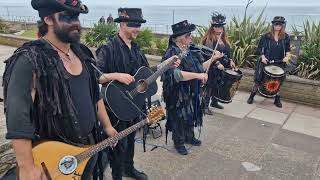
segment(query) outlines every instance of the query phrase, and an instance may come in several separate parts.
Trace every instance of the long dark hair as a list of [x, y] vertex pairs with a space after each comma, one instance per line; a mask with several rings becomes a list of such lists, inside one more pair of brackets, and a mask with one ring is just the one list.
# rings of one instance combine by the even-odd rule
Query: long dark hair
[[[213, 27], [211, 26], [207, 32], [205, 34], [201, 41], [201, 42], [203, 45], [208, 43], [217, 42], [217, 39], [216, 34]], [[225, 45], [230, 45], [229, 43], [228, 36], [225, 30], [225, 28], [223, 28], [223, 33], [221, 39]]]

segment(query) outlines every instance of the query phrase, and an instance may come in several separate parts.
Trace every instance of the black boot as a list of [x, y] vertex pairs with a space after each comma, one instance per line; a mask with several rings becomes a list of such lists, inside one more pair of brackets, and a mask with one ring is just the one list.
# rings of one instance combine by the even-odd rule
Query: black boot
[[282, 108], [282, 104], [280, 100], [280, 96], [278, 95], [276, 95], [275, 98], [274, 104], [277, 106], [275, 107]]
[[129, 170], [125, 170], [123, 174], [124, 177], [130, 177], [137, 180], [147, 180], [148, 178], [148, 176], [143, 172], [138, 171], [138, 170], [133, 167], [133, 168]]
[[213, 115], [213, 112], [208, 108], [210, 107], [206, 108], [205, 107], [204, 113], [207, 115]]
[[218, 104], [218, 100], [216, 98], [212, 97], [210, 106], [218, 109], [224, 109], [224, 107], [222, 105]]
[[190, 144], [194, 146], [201, 146], [202, 143], [201, 140], [195, 139], [197, 138], [193, 138], [190, 140], [188, 140], [184, 143], [189, 144]]
[[188, 153], [188, 152], [185, 146], [183, 145], [174, 145], [175, 148], [178, 153], [182, 155], [187, 155]]
[[254, 96], [257, 94], [253, 92], [251, 92], [249, 99], [247, 101], [248, 104], [252, 104], [254, 99]]

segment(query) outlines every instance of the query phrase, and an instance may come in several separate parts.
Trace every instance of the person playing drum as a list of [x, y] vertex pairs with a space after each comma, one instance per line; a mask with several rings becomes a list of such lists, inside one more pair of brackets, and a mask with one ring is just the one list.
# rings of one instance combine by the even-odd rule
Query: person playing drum
[[[289, 35], [285, 31], [285, 26], [286, 22], [284, 17], [280, 16], [275, 16], [272, 22], [271, 32], [267, 33], [261, 37], [257, 50], [257, 54], [262, 56], [257, 62], [256, 67], [254, 79], [255, 84], [252, 89], [250, 96], [247, 101], [248, 104], [252, 104], [257, 91], [260, 85], [264, 78], [263, 70], [266, 65], [271, 63], [285, 70], [286, 63], [288, 63], [290, 55], [290, 39]], [[281, 109], [282, 105], [280, 99], [279, 90], [275, 98], [274, 104]]]
[[[218, 104], [218, 100], [214, 97], [217, 92], [218, 85], [221, 84], [221, 79], [222, 71], [226, 68], [235, 68], [235, 64], [231, 58], [231, 51], [229, 43], [227, 34], [224, 27], [226, 18], [224, 15], [214, 12], [212, 15], [212, 20], [211, 25], [209, 29], [205, 34], [202, 40], [202, 44], [213, 49], [215, 49], [217, 42], [218, 42], [217, 49], [213, 58], [213, 62], [210, 67], [208, 75], [208, 79], [206, 91], [205, 104], [205, 112], [208, 116], [213, 114], [209, 107], [209, 103], [211, 98], [211, 102], [210, 106], [220, 109], [224, 107]], [[204, 55], [204, 59], [209, 59], [211, 56]], [[222, 33], [221, 38], [219, 41], [218, 40], [221, 33]]]

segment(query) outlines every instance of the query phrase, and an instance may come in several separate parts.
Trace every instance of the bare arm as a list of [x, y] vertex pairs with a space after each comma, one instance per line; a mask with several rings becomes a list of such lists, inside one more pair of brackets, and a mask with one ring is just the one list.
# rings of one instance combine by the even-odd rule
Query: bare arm
[[117, 134], [117, 131], [113, 128], [108, 115], [106, 111], [104, 103], [102, 99], [101, 99], [97, 102], [98, 110], [97, 115], [98, 119], [101, 123], [103, 125], [104, 129], [108, 136], [113, 136]]

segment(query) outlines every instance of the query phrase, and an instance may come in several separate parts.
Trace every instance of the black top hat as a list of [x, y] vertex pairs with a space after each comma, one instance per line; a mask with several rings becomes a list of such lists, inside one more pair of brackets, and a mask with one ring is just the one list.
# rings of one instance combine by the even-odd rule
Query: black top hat
[[146, 23], [146, 20], [143, 19], [142, 11], [141, 8], [119, 8], [118, 11], [119, 17], [114, 20], [114, 22], [120, 23], [121, 22], [131, 22]]
[[52, 14], [63, 11], [68, 11], [72, 13], [88, 13], [88, 9], [86, 5], [82, 4], [83, 3], [79, 0], [32, 0], [31, 3], [32, 7], [36, 10], [38, 10], [40, 18], [41, 17], [45, 17]]
[[213, 26], [222, 26], [226, 24], [225, 19], [226, 21], [226, 16], [223, 15], [217, 12], [213, 12], [211, 16], [212, 21], [211, 24]]
[[174, 24], [170, 27], [172, 27], [173, 34], [170, 36], [173, 38], [189, 33], [195, 30], [196, 28], [197, 27], [193, 24], [189, 24], [187, 20], [183, 20], [185, 21], [182, 21], [178, 23]]
[[276, 23], [280, 23], [285, 24], [286, 22], [284, 17], [280, 16], [275, 16], [272, 21], [272, 24]]

